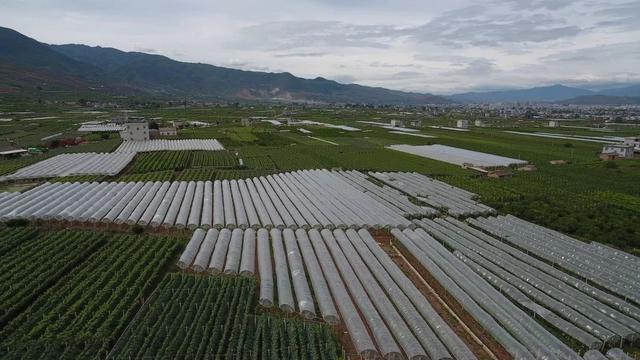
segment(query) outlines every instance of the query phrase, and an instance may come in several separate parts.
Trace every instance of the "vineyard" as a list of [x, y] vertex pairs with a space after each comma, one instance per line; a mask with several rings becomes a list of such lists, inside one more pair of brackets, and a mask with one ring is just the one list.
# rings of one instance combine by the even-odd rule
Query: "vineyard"
[[34, 238], [29, 230], [25, 232], [12, 232], [3, 237], [2, 248], [17, 247], [8, 252], [3, 252], [0, 261], [0, 327], [5, 325], [39, 296], [104, 243], [104, 236], [89, 236], [85, 233], [65, 231], [47, 234], [40, 237]]
[[207, 168], [201, 169], [188, 169], [183, 171], [177, 175], [175, 180], [182, 181], [198, 181], [232, 179], [240, 179], [249, 178], [271, 174], [276, 171], [264, 170], [236, 169], [222, 169], [222, 170]]
[[180, 170], [189, 167], [190, 162], [191, 152], [187, 151], [169, 151], [167, 152], [154, 152], [138, 154], [132, 167], [130, 172], [137, 173], [142, 173], [166, 170]]
[[195, 168], [204, 167], [229, 168], [237, 167], [239, 165], [236, 157], [231, 152], [227, 151], [223, 151], [207, 152], [202, 151], [198, 152], [194, 152], [192, 158], [191, 167]]
[[173, 170], [166, 170], [165, 171], [149, 172], [147, 173], [129, 174], [122, 175], [116, 179], [118, 180], [116, 181], [125, 182], [154, 181], [171, 181], [174, 174]]
[[244, 165], [248, 168], [253, 169], [275, 169], [276, 166], [272, 159], [268, 156], [249, 156], [243, 158]]
[[[45, 354], [53, 358], [76, 358], [103, 357], [112, 346], [161, 275], [162, 271], [179, 249], [179, 241], [169, 238], [122, 236], [111, 239], [93, 233], [73, 231], [61, 231], [30, 241], [2, 259], [3, 273], [2, 283], [3, 291], [3, 317], [14, 316], [16, 311], [29, 300], [31, 305], [4, 327], [0, 333], [0, 357], [13, 358], [33, 358]], [[11, 266], [13, 271], [6, 271]]]
[[257, 283], [249, 278], [207, 277], [184, 274], [170, 274], [163, 281], [155, 297], [123, 338], [110, 358], [123, 359], [137, 358], [188, 359], [334, 359], [338, 357], [338, 346], [329, 328], [325, 325], [307, 323], [297, 320], [284, 320], [268, 315], [255, 316], [256, 307], [254, 299]]

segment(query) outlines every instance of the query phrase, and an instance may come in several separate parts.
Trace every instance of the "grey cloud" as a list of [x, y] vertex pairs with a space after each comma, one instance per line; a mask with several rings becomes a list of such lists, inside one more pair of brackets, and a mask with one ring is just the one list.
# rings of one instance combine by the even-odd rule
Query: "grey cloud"
[[492, 73], [497, 69], [495, 64], [493, 60], [481, 58], [473, 61], [469, 63], [464, 65], [464, 68], [448, 72], [449, 75], [462, 76], [470, 76], [474, 77], [479, 76], [486, 76]]
[[421, 68], [422, 66], [423, 65], [417, 64], [410, 64], [404, 63], [400, 64], [384, 62], [375, 61], [370, 63], [369, 64], [370, 67], [379, 68]]
[[511, 14], [498, 19], [477, 17], [471, 18], [456, 18], [440, 17], [420, 27], [408, 31], [412, 39], [418, 42], [437, 42], [445, 45], [458, 47], [466, 45], [477, 46], [498, 46], [502, 44], [532, 42], [537, 43], [550, 41], [577, 35], [581, 30], [575, 25], [564, 25], [561, 21], [546, 15], [539, 14], [526, 16], [515, 14]]
[[595, 12], [595, 14], [603, 17], [606, 19], [595, 24], [594, 28], [603, 27], [607, 27], [616, 28], [623, 31], [627, 31], [640, 29], [640, 1], [636, 1], [634, 2], [629, 2], [621, 4], [617, 4], [607, 5], [605, 8]]
[[275, 54], [274, 56], [278, 58], [299, 57], [320, 57], [325, 56], [330, 54], [327, 52], [298, 52], [296, 53], [287, 53]]
[[579, 2], [575, 0], [505, 0], [500, 2], [506, 3], [511, 5], [514, 10], [537, 10], [541, 9], [552, 10], [558, 10]]
[[269, 51], [277, 51], [316, 47], [334, 47], [371, 48], [385, 49], [391, 47], [383, 41], [396, 31], [393, 26], [379, 25], [357, 25], [334, 21], [281, 21], [260, 24], [243, 28], [240, 32], [239, 46], [252, 46]]

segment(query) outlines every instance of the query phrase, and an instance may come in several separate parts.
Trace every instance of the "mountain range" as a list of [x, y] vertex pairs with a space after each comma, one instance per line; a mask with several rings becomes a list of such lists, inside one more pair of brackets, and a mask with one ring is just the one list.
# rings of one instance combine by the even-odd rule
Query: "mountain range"
[[160, 98], [188, 98], [234, 101], [241, 100], [340, 103], [395, 104], [409, 105], [440, 104], [451, 102], [446, 98], [429, 94], [414, 93], [350, 84], [343, 84], [322, 78], [306, 79], [296, 77], [289, 73], [271, 73], [239, 70], [198, 63], [179, 62], [164, 56], [135, 52], [126, 52], [115, 49], [82, 45], [50, 45], [39, 42], [10, 29], [0, 27], [0, 94], [33, 94], [36, 90], [49, 92], [68, 91], [79, 93], [96, 92], [109, 94], [149, 96]]
[[592, 104], [596, 105], [605, 104], [619, 105], [620, 104], [636, 104], [640, 103], [640, 85], [633, 85], [596, 91], [561, 85], [553, 85], [551, 86], [539, 87], [517, 90], [507, 90], [484, 92], [470, 92], [451, 95], [448, 98], [457, 103], [504, 103], [527, 102], [557, 102], [569, 104]]
[[556, 102], [578, 104], [640, 104], [640, 85], [636, 85], [596, 92], [589, 90], [558, 85], [520, 90], [510, 90], [486, 92], [470, 92], [448, 96], [443, 96], [340, 83], [320, 77], [313, 79], [304, 79], [288, 73], [275, 73], [239, 70], [199, 63], [180, 62], [164, 56], [135, 52], [126, 52], [113, 48], [88, 46], [75, 44], [53, 45], [42, 43], [8, 28], [0, 27], [0, 95], [33, 96], [58, 93], [79, 97], [112, 95], [150, 97], [161, 99], [185, 98], [214, 101], [276, 101], [318, 103], [344, 103], [410, 105], [465, 103]]

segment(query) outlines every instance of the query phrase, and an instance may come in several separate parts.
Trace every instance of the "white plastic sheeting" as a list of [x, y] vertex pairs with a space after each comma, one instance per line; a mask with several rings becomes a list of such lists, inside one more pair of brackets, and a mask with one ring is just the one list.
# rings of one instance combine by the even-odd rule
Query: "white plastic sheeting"
[[[392, 233], [436, 278], [458, 301], [479, 322], [515, 357], [522, 356], [526, 358], [528, 353], [538, 358], [548, 358], [581, 359], [578, 355], [520, 309], [452, 253], [421, 229], [414, 231], [408, 229], [403, 232], [393, 229]], [[490, 314], [499, 324], [487, 318], [485, 314]], [[527, 349], [523, 352], [522, 346]]]
[[472, 215], [475, 216], [495, 213], [495, 210], [474, 200], [477, 195], [468, 191], [452, 186], [417, 173], [399, 172], [371, 172], [369, 175], [426, 203], [435, 208], [442, 208], [446, 209], [447, 213], [453, 216], [459, 217]]
[[[258, 276], [260, 280], [259, 304], [270, 308], [276, 300], [281, 309], [288, 312], [298, 312], [309, 319], [316, 315], [316, 304], [323, 319], [332, 325], [343, 321], [358, 352], [364, 355], [384, 354], [388, 357], [403, 356], [412, 359], [451, 359], [470, 360], [475, 358], [469, 349], [430, 305], [427, 300], [366, 230], [340, 229], [319, 231], [315, 229], [270, 229], [260, 228], [256, 231], [252, 228], [231, 230], [224, 228], [195, 231], [178, 264], [183, 269], [201, 272], [208, 268], [213, 273], [224, 272], [229, 275]], [[255, 273], [256, 262], [259, 269]]]
[[[608, 258], [611, 251], [605, 252], [598, 252], [593, 246], [560, 233], [526, 221], [513, 216], [509, 215], [486, 218], [480, 218], [469, 223], [531, 253], [564, 270], [577, 275], [579, 279], [599, 285], [627, 301], [640, 305], [640, 276], [637, 265], [633, 260], [629, 261], [611, 261], [617, 258]], [[640, 317], [636, 316], [636, 320], [640, 320]]]
[[157, 140], [135, 141], [125, 141], [116, 149], [115, 153], [134, 153], [141, 152], [164, 151], [183, 151], [188, 150], [196, 151], [200, 150], [207, 151], [211, 151], [224, 150], [224, 146], [216, 139], [197, 139], [167, 140], [159, 139]]
[[4, 176], [0, 176], [0, 181], [30, 179], [34, 179], [81, 175], [100, 175], [115, 176], [131, 162], [136, 154], [126, 153], [74, 153], [72, 154], [61, 154], [20, 169], [12, 174]]
[[116, 124], [82, 124], [77, 131], [80, 132], [117, 132], [125, 130], [126, 128], [125, 126]]
[[[72, 192], [68, 191], [69, 183], [54, 185], [47, 183], [19, 194], [6, 197], [0, 210], [0, 220], [27, 218], [35, 220], [47, 220], [52, 218], [76, 222], [121, 223], [194, 229], [214, 227], [219, 229], [225, 227], [231, 229], [252, 227], [304, 229], [317, 228], [397, 228], [415, 227], [398, 208], [347, 180], [339, 174], [325, 170], [303, 170], [295, 172], [244, 180], [223, 181], [123, 183], [110, 182], [76, 183]], [[43, 206], [43, 202], [56, 207]]]
[[506, 167], [512, 165], [518, 165], [527, 164], [527, 161], [500, 156], [492, 154], [463, 149], [438, 144], [432, 145], [393, 145], [387, 146], [387, 148], [407, 153], [432, 159], [458, 165], [471, 165], [481, 167]]

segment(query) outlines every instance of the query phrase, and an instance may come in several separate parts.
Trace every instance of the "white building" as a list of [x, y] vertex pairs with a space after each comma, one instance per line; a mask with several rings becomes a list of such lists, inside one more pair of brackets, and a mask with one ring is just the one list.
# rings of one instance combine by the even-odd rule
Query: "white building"
[[465, 129], [469, 128], [469, 122], [470, 121], [462, 119], [464, 120], [457, 120], [457, 128], [460, 128]]
[[602, 150], [602, 154], [611, 155], [615, 155], [616, 157], [629, 159], [634, 157], [634, 146], [625, 144], [605, 144]]
[[149, 134], [149, 128], [147, 122], [133, 122], [131, 123], [125, 123], [124, 125], [125, 129], [122, 131], [120, 131], [120, 135], [123, 141], [145, 141], [150, 139]]
[[393, 127], [403, 127], [404, 125], [402, 120], [391, 120], [390, 126], [391, 125]]
[[483, 127], [485, 125], [483, 121], [481, 120], [475, 120], [474, 123], [475, 126], [479, 127]]
[[560, 126], [560, 124], [558, 120], [550, 120], [548, 123], [548, 127], [556, 128]]

